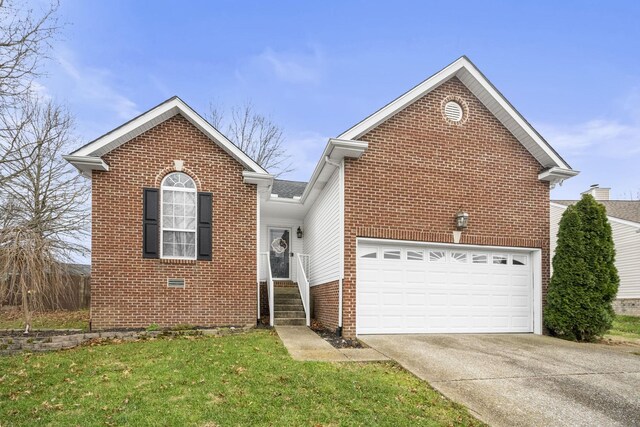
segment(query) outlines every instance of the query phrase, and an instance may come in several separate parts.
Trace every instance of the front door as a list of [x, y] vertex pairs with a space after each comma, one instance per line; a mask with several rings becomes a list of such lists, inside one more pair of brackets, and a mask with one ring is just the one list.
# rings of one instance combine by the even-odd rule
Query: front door
[[290, 279], [290, 230], [282, 228], [269, 228], [269, 255], [273, 279]]

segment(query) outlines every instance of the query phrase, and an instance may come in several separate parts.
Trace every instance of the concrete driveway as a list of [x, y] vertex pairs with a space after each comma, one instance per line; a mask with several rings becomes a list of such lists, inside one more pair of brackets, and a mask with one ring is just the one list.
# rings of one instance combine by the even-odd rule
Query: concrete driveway
[[640, 355], [597, 344], [578, 344], [544, 336], [528, 335], [371, 335], [358, 338], [381, 353], [395, 360], [417, 376], [427, 381], [435, 388], [449, 398], [466, 406], [482, 420], [493, 426], [539, 426], [548, 425], [595, 426], [640, 426]]

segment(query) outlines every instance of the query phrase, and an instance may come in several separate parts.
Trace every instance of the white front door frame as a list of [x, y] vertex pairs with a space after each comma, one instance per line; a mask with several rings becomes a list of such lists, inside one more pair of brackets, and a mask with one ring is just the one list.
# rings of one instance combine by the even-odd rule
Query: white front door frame
[[[538, 248], [515, 247], [505, 246], [493, 246], [427, 242], [372, 238], [359, 238], [356, 239], [356, 288], [358, 279], [357, 274], [359, 263], [359, 257], [357, 256], [358, 246], [361, 243], [393, 244], [402, 245], [440, 247], [483, 250], [505, 250], [517, 252], [523, 252], [531, 254], [533, 293], [532, 316], [533, 314], [533, 333], [537, 335], [542, 335], [542, 250]], [[358, 293], [356, 290], [356, 311], [358, 306], [357, 297]], [[356, 323], [356, 334], [358, 327]]]
[[[289, 241], [288, 246], [289, 254], [292, 253], [292, 238], [293, 240], [292, 231], [292, 227], [273, 225], [275, 226], [267, 226], [267, 235], [268, 251], [269, 255], [268, 260], [269, 264], [271, 261], [270, 255], [271, 251], [270, 247], [271, 243], [271, 238], [270, 234], [272, 230], [285, 230], [289, 231]], [[291, 269], [292, 259], [290, 254], [289, 255], [288, 270], [288, 277], [273, 277], [273, 280], [291, 280]]]

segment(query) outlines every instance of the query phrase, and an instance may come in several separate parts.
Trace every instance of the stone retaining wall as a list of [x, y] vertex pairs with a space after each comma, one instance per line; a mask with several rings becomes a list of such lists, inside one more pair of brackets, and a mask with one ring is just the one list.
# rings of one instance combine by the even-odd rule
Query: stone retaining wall
[[198, 336], [217, 336], [244, 331], [249, 328], [242, 328], [231, 327], [227, 328], [204, 329], [173, 331], [109, 331], [35, 337], [37, 336], [0, 336], [0, 355], [7, 355], [19, 353], [24, 351], [37, 352], [53, 351], [73, 348], [85, 343], [96, 340], [112, 340], [133, 341], [149, 339], [161, 337], [187, 335]]

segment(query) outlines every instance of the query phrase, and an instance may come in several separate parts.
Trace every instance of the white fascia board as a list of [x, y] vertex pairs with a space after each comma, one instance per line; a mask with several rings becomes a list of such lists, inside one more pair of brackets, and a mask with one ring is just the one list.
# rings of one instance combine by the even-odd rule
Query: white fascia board
[[463, 56], [410, 90], [386, 105], [357, 124], [337, 137], [343, 139], [350, 140], [357, 139], [395, 114], [408, 106], [453, 76], [460, 69], [465, 58]]
[[258, 187], [268, 187], [272, 185], [273, 181], [273, 176], [265, 173], [260, 173], [249, 171], [243, 171], [243, 182], [245, 183], [258, 185]]
[[173, 97], [148, 111], [75, 151], [70, 156], [101, 156], [159, 123], [179, 113], [210, 138], [226, 152], [251, 171], [264, 174], [268, 173], [227, 138], [178, 97]]
[[109, 171], [109, 166], [104, 160], [99, 157], [66, 155], [62, 157], [73, 165], [83, 175], [91, 179], [91, 171], [95, 170], [102, 171]]
[[360, 141], [345, 140], [333, 138], [328, 141], [332, 147], [329, 157], [332, 161], [340, 162], [344, 157], [353, 158], [360, 158], [364, 152], [368, 147], [368, 143]]
[[542, 181], [547, 181], [554, 185], [561, 183], [565, 180], [573, 177], [579, 174], [579, 172], [571, 169], [566, 169], [557, 167], [553, 167], [543, 171], [538, 174], [538, 179]]
[[273, 195], [271, 195], [271, 196], [268, 200], [269, 202], [286, 204], [295, 205], [302, 205], [302, 204], [299, 199], [287, 198], [283, 198], [273, 197]]
[[328, 142], [312, 175], [300, 199], [301, 203], [305, 203], [307, 198], [313, 189], [319, 177], [327, 163], [325, 159], [329, 158], [332, 162], [339, 162], [346, 157], [353, 158], [359, 158], [368, 147], [368, 143], [363, 141], [354, 141], [336, 138], [331, 138]]
[[468, 59], [463, 57], [463, 61], [461, 68], [465, 68], [482, 86], [491, 96], [509, 115], [518, 125], [522, 129], [526, 132], [547, 155], [553, 160], [557, 167], [562, 169], [571, 170], [571, 168], [551, 147], [538, 133], [492, 84]]
[[[628, 220], [621, 219], [616, 217], [614, 217], [607, 215], [608, 220], [611, 222], [622, 224], [636, 228], [640, 229], [640, 223]], [[568, 207], [569, 206], [551, 201], [549, 206], [560, 208], [565, 211]], [[578, 202], [577, 199], [576, 202]]]
[[[572, 169], [514, 108], [504, 97], [475, 66], [469, 59], [463, 56], [404, 94], [343, 133], [337, 138], [350, 140], [357, 139], [392, 116], [451, 78], [463, 69], [467, 71], [498, 104], [516, 123], [541, 149], [559, 168]], [[544, 166], [546, 162], [539, 160]]]

